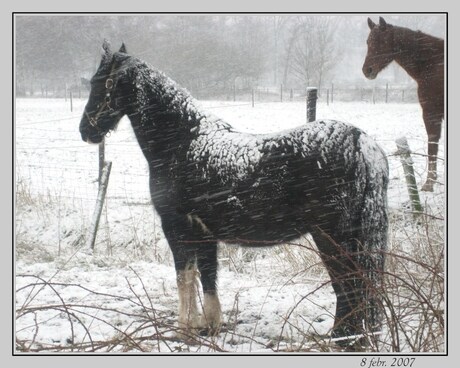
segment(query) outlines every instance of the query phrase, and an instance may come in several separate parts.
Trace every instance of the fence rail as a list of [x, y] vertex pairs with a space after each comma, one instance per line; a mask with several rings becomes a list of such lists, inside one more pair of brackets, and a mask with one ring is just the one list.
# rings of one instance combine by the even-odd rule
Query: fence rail
[[[417, 91], [415, 86], [409, 86], [393, 85], [389, 83], [372, 86], [354, 86], [335, 84], [333, 83], [318, 89], [318, 99], [321, 101], [327, 101], [328, 104], [337, 101], [346, 102], [361, 101], [373, 103], [389, 103], [393, 102], [408, 103], [418, 102]], [[307, 93], [307, 88], [294, 88], [282, 85], [276, 86], [264, 86], [225, 88], [226, 87], [203, 88], [191, 88], [189, 89], [193, 96], [198, 99], [209, 99], [229, 101], [246, 101], [250, 103], [267, 102], [284, 102], [305, 100]], [[89, 91], [82, 87], [77, 89], [64, 88], [61, 90], [51, 91], [44, 93], [43, 90], [32, 94], [28, 93], [19, 95], [16, 97], [31, 98], [64, 98], [71, 108], [74, 99], [88, 99]]]

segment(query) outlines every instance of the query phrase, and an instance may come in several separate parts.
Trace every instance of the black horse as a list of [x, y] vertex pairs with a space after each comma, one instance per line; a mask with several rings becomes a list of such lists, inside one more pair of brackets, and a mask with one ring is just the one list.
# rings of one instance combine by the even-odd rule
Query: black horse
[[[128, 115], [140, 146], [149, 166], [151, 199], [161, 219], [162, 227], [174, 257], [179, 297], [179, 327], [190, 332], [198, 329], [206, 333], [217, 333], [221, 325], [221, 308], [216, 289], [218, 241], [246, 246], [267, 246], [291, 241], [307, 233], [312, 235], [329, 274], [337, 299], [333, 336], [349, 336], [380, 328], [379, 296], [387, 237], [386, 195], [388, 179], [388, 164], [384, 153], [372, 139], [356, 127], [336, 121], [319, 121], [277, 134], [245, 134], [235, 131], [229, 124], [200, 110], [192, 97], [169, 78], [140, 60], [127, 54], [124, 44], [117, 53], [112, 54], [108, 43], [104, 41], [102, 62], [91, 81], [91, 91], [80, 125], [82, 139], [90, 143], [100, 143], [124, 115]], [[203, 313], [200, 319], [197, 304], [198, 274], [204, 291]]]

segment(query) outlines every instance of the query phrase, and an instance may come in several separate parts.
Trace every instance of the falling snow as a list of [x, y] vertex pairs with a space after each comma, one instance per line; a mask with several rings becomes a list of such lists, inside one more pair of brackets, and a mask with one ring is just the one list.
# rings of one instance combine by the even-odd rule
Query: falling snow
[[[17, 244], [16, 275], [31, 275], [15, 279], [17, 291], [34, 281], [33, 275], [55, 282], [79, 285], [88, 289], [134, 299], [127, 283], [136, 281], [135, 270], [147, 287], [147, 293], [160, 313], [171, 315], [178, 309], [174, 269], [167, 245], [162, 235], [159, 218], [155, 217], [151, 206], [134, 203], [148, 203], [148, 185], [147, 168], [128, 121], [123, 119], [116, 133], [107, 139], [107, 158], [114, 163], [108, 191], [107, 216], [108, 229], [104, 226], [99, 233], [94, 257], [78, 251], [79, 240], [89, 226], [97, 192], [97, 148], [80, 141], [77, 129], [80, 116], [75, 113], [72, 118], [62, 100], [36, 100], [18, 99], [17, 104], [17, 180], [26, 185], [32, 198], [45, 190], [59, 200], [18, 205], [16, 214]], [[237, 322], [236, 333], [260, 336], [255, 343], [236, 335], [226, 347], [230, 351], [267, 351], [263, 345], [279, 338], [283, 318], [302, 297], [316, 289], [295, 311], [293, 323], [307, 332], [326, 333], [332, 327], [335, 302], [332, 290], [328, 286], [318, 287], [328, 278], [324, 271], [305, 272], [293, 277], [282, 269], [292, 268], [279, 259], [282, 254], [274, 248], [257, 252], [246, 259], [243, 253], [239, 257], [221, 248], [219, 286], [225, 321]], [[408, 136], [412, 151], [424, 154], [424, 129], [419, 106], [415, 104], [374, 105], [365, 103], [335, 103], [330, 106], [319, 103], [318, 109], [320, 116], [331, 116], [350, 122], [363, 129], [383, 147], [390, 164], [389, 204], [391, 213], [397, 213], [407, 207], [408, 196], [399, 159], [391, 154], [397, 149], [393, 141], [403, 135]], [[304, 104], [298, 103], [249, 105], [232, 107], [232, 103], [204, 101], [200, 104], [231, 123], [237, 131], [260, 134], [269, 134], [288, 129], [292, 132], [304, 119]], [[51, 310], [39, 315], [40, 326], [36, 341], [42, 344], [65, 344], [71, 334], [68, 319]], [[77, 286], [60, 289], [61, 296], [67, 300], [79, 300], [84, 303], [113, 305], [120, 310], [131, 308], [128, 302], [109, 297], [90, 301], [91, 293]], [[32, 338], [36, 332], [32, 314], [17, 320], [16, 330], [19, 338]], [[108, 311], [98, 315], [102, 319], [128, 327], [133, 319]], [[50, 289], [38, 291], [32, 302], [36, 305], [58, 303]], [[114, 332], [108, 325], [94, 322], [93, 339], [109, 339]], [[441, 187], [434, 194], [421, 192], [422, 200], [442, 206]], [[425, 159], [414, 155], [419, 182], [425, 174]], [[28, 290], [17, 293], [17, 307], [23, 307]], [[46, 171], [50, 167], [64, 167], [59, 176], [53, 175], [54, 170]], [[107, 255], [107, 236], [112, 242], [111, 256]], [[291, 331], [291, 339], [301, 339], [300, 335]], [[84, 339], [84, 332], [75, 331], [76, 337]], [[256, 152], [245, 165], [258, 159]], [[238, 197], [228, 197], [228, 201], [238, 203]], [[30, 123], [51, 120], [34, 126]], [[238, 258], [241, 268], [234, 268]], [[77, 100], [81, 110], [85, 103]], [[238, 313], [234, 314], [237, 301]], [[59, 242], [62, 250], [58, 255]]]

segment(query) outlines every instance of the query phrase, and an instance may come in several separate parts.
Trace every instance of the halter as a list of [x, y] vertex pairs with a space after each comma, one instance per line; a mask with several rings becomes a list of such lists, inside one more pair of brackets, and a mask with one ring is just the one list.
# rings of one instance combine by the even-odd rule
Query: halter
[[[110, 112], [114, 111], [111, 105], [112, 100], [112, 96], [114, 88], [114, 80], [110, 77], [113, 73], [115, 66], [113, 65], [108, 78], [105, 82], [105, 87], [106, 91], [105, 98], [103, 104], [99, 108], [94, 117], [90, 117], [85, 108], [85, 113], [91, 126], [95, 128], [101, 133], [101, 128], [97, 125], [97, 121], [102, 112], [104, 112], [107, 108]], [[109, 134], [109, 132], [106, 133]]]

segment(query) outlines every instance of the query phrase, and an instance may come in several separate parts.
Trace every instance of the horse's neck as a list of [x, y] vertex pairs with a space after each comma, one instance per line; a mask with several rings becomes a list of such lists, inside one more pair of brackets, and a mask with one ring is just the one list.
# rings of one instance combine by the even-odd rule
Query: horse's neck
[[421, 77], [426, 73], [427, 69], [433, 64], [433, 60], [440, 56], [442, 62], [443, 58], [443, 45], [441, 40], [418, 31], [413, 31], [409, 29], [400, 27], [394, 27], [394, 33], [395, 61], [414, 79], [418, 82]]
[[170, 79], [164, 75], [148, 68], [138, 68], [133, 81], [134, 97], [132, 112], [129, 116], [139, 143], [144, 152], [149, 151], [162, 156], [166, 156], [176, 152], [178, 147], [183, 145], [183, 141], [190, 133], [193, 127], [199, 123], [199, 115], [193, 104], [193, 100], [187, 91], [180, 88]]
[[150, 110], [150, 114], [157, 115], [161, 114], [167, 111], [170, 113], [183, 113], [184, 105], [187, 101], [188, 95], [169, 78], [160, 72], [147, 68], [140, 68], [134, 80], [137, 99], [137, 108], [141, 111]]

